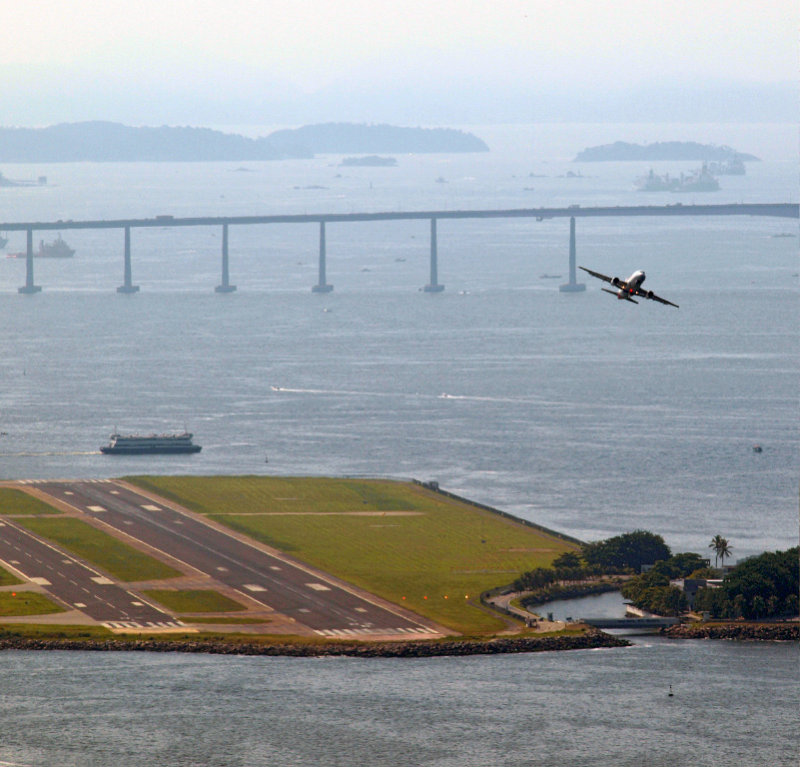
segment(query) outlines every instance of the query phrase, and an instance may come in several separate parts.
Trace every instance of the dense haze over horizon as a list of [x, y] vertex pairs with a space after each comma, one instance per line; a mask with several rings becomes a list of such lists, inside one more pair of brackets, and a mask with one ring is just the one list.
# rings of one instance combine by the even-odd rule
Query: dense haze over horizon
[[53, 1], [0, 9], [0, 79], [4, 83], [0, 125], [36, 126], [99, 119], [138, 125], [287, 125], [325, 121], [386, 122], [412, 125], [559, 122], [795, 122], [796, 114], [797, 29], [800, 11], [793, 0], [764, 4], [754, 0], [682, 0], [666, 5], [656, 0], [568, 0], [555, 6], [543, 0], [408, 2], [345, 0], [335, 4], [321, 0], [237, 0], [175, 0], [169, 4], [146, 0], [78, 0], [69, 4]]

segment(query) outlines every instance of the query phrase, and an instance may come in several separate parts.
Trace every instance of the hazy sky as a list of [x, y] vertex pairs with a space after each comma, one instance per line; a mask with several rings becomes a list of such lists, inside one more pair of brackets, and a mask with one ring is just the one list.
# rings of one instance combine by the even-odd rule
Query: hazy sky
[[304, 112], [322, 119], [386, 119], [386, 112], [412, 116], [416, 107], [421, 123], [432, 110], [461, 112], [481, 123], [507, 118], [506, 112], [519, 113], [520, 119], [537, 119], [536, 99], [558, 111], [602, 109], [599, 98], [606, 92], [608, 104], [637, 96], [656, 105], [660, 88], [667, 103], [688, 88], [707, 93], [781, 93], [798, 75], [797, 29], [800, 16], [797, 0], [425, 0], [34, 0], [24, 2], [1, 1], [0, 8], [0, 124], [40, 124], [79, 119], [119, 119], [136, 123], [292, 123]]

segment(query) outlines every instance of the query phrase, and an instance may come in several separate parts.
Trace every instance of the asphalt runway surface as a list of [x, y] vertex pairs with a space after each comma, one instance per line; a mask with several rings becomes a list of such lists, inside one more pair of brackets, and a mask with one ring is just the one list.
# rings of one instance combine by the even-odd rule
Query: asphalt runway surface
[[113, 628], [168, 628], [181, 626], [172, 617], [116, 583], [108, 577], [7, 519], [0, 521], [0, 559], [13, 571], [42, 588], [69, 609], [76, 609], [92, 618]]
[[[109, 480], [91, 481], [32, 481], [37, 490], [124, 534], [140, 541], [178, 560], [187, 575], [200, 574], [208, 576], [268, 608], [289, 618], [323, 636], [345, 638], [368, 638], [372, 635], [416, 637], [438, 635], [435, 629], [348, 587], [320, 572], [282, 556], [273, 554], [205, 521], [199, 516], [144, 495], [126, 485]], [[67, 589], [61, 582], [65, 579], [48, 570], [46, 590]], [[118, 618], [101, 620], [127, 620], [120, 611]], [[66, 557], [60, 552], [55, 558], [61, 560]], [[0, 556], [5, 560], [5, 553], [0, 548]], [[153, 617], [148, 613], [146, 619], [152, 621]], [[129, 606], [126, 615], [132, 614]]]

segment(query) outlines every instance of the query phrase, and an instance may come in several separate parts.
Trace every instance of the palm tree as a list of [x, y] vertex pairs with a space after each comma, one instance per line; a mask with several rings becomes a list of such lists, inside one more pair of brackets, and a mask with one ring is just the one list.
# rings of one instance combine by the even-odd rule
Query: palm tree
[[724, 566], [724, 557], [731, 557], [731, 549], [727, 540], [717, 533], [714, 537], [708, 547], [714, 549], [715, 553], [715, 568], [721, 562]]
[[724, 568], [724, 559], [731, 556], [731, 548], [728, 543], [727, 539], [721, 538], [718, 553], [720, 561], [720, 566]]

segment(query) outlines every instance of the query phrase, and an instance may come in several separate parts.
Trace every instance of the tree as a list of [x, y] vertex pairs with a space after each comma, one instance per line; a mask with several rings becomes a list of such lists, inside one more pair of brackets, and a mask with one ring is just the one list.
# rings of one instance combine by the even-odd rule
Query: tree
[[608, 572], [619, 572], [628, 569], [639, 571], [642, 564], [652, 564], [658, 561], [669, 559], [670, 555], [670, 550], [661, 536], [641, 529], [600, 541], [582, 545], [582, 556], [589, 566], [596, 565]]
[[717, 533], [714, 537], [708, 547], [714, 549], [715, 553], [715, 567], [719, 563], [724, 565], [724, 558], [732, 556], [728, 541]]
[[581, 562], [579, 556], [574, 552], [568, 551], [563, 553], [552, 561], [552, 566], [557, 569], [575, 569], [581, 567]]

